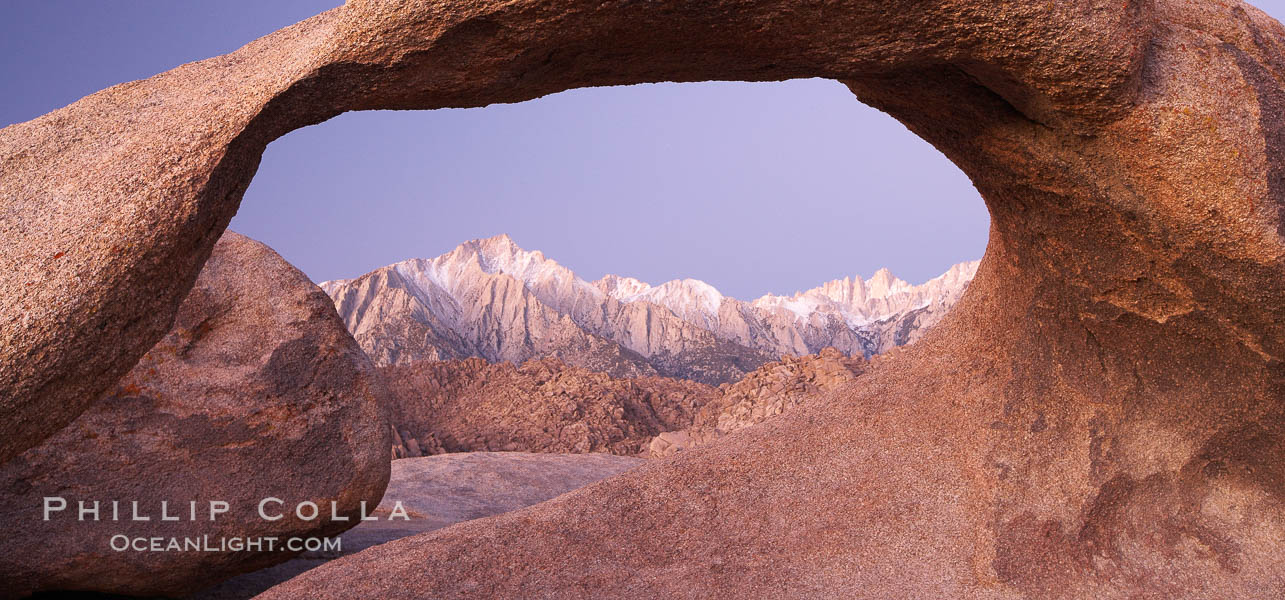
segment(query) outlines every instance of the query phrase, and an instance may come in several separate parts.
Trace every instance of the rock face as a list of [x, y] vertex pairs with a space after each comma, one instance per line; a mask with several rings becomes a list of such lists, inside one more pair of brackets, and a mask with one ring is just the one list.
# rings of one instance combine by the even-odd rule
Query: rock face
[[952, 307], [972, 279], [977, 263], [962, 263], [923, 285], [913, 286], [882, 270], [869, 280], [845, 278], [790, 297], [768, 295], [749, 303], [724, 296], [705, 282], [689, 279], [653, 286], [634, 279], [610, 275], [590, 283], [539, 252], [522, 250], [506, 234], [487, 239], [470, 241], [434, 259], [413, 259], [378, 269], [357, 279], [322, 282], [321, 287], [334, 297], [339, 313], [362, 346], [380, 364], [406, 364], [420, 360], [476, 357], [518, 363], [537, 358], [553, 358], [622, 378], [659, 374], [715, 384], [731, 382], [781, 355], [807, 354], [832, 345], [850, 354], [868, 356], [914, 340]]
[[805, 401], [818, 397], [852, 382], [866, 370], [867, 363], [864, 359], [847, 357], [836, 349], [826, 348], [818, 354], [801, 357], [784, 357], [781, 361], [764, 365], [736, 383], [720, 386], [718, 396], [701, 407], [689, 427], [682, 430], [663, 432], [650, 441], [647, 452], [651, 457], [663, 457], [714, 441], [731, 432], [753, 425], [797, 407]]
[[479, 358], [453, 361], [425, 362], [379, 368], [395, 397], [390, 416], [399, 434], [393, 449], [393, 457], [409, 457], [446, 452], [511, 451], [554, 453], [583, 453], [604, 452], [633, 456], [645, 450], [651, 438], [663, 431], [681, 428], [691, 423], [702, 406], [716, 396], [714, 388], [694, 382], [657, 377], [619, 379], [549, 359], [530, 361], [516, 368], [512, 363], [489, 364]]
[[603, 2], [530, 0], [469, 2], [355, 0], [229, 54], [101, 92], [0, 135], [0, 459], [13, 456], [68, 424], [162, 338], [246, 187], [265, 144], [285, 132], [354, 109], [420, 109], [519, 101], [574, 87], [655, 81], [836, 79], [940, 149], [973, 180], [993, 216], [988, 250], [961, 302], [916, 344], [877, 359], [860, 382], [721, 440], [515, 513], [458, 525], [340, 559], [268, 592], [267, 598], [594, 596], [1093, 598], [1275, 597], [1285, 568], [1285, 362], [1285, 61], [1285, 28], [1239, 1], [929, 2]]
[[391, 440], [391, 459], [409, 458], [435, 455], [447, 452], [433, 433], [426, 428], [420, 429], [426, 433], [413, 434], [409, 428], [398, 429], [398, 424], [390, 424]]
[[[0, 571], [6, 584], [0, 595], [18, 597], [40, 590], [84, 590], [133, 595], [178, 595], [225, 578], [288, 559], [291, 552], [118, 551], [112, 548], [112, 536], [180, 538], [231, 537], [332, 535], [353, 525], [329, 520], [330, 502], [350, 518], [364, 501], [374, 508], [389, 477], [386, 395], [373, 366], [341, 324], [321, 290], [264, 245], [228, 231], [222, 238], [179, 311], [173, 328], [123, 379], [69, 426], [0, 467], [0, 514], [9, 524], [0, 540]], [[256, 511], [261, 498], [280, 497], [288, 508], [309, 500], [324, 507], [322, 519], [307, 522], [292, 515], [277, 521], [261, 520]], [[44, 497], [64, 497], [67, 507], [44, 520]], [[98, 506], [98, 519], [78, 520], [81, 502]], [[227, 502], [229, 511], [209, 521], [210, 501]], [[150, 521], [132, 521], [133, 501]], [[161, 522], [161, 501], [170, 516], [182, 517], [176, 522]]]

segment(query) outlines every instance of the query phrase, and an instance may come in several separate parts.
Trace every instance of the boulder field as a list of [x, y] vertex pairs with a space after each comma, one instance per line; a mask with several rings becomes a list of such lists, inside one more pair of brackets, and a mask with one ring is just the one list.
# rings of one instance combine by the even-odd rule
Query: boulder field
[[942, 151], [972, 179], [993, 216], [988, 249], [972, 284], [951, 313], [915, 345], [878, 358], [858, 381], [762, 424], [528, 509], [393, 542], [329, 563], [267, 592], [266, 598], [440, 597], [924, 597], [1003, 598], [1275, 597], [1285, 580], [1285, 119], [1285, 28], [1236, 0], [1087, 0], [1083, 2], [869, 1], [607, 2], [578, 0], [351, 2], [229, 53], [100, 92], [40, 118], [0, 130], [0, 353], [0, 460], [18, 455], [67, 426], [162, 338], [238, 204], [268, 141], [347, 110], [443, 108], [520, 101], [575, 87], [660, 81], [836, 79]]

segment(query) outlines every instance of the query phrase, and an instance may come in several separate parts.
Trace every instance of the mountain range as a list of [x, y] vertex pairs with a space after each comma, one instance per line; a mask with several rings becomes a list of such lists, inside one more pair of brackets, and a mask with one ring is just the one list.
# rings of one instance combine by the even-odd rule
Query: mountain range
[[780, 357], [806, 355], [831, 346], [848, 355], [868, 356], [911, 342], [949, 310], [975, 274], [977, 261], [961, 263], [922, 285], [911, 285], [882, 268], [866, 281], [859, 276], [835, 280], [790, 296], [767, 295], [748, 302], [725, 296], [708, 283], [693, 279], [676, 280], [653, 286], [633, 278], [609, 275], [591, 283], [538, 251], [523, 250], [507, 234], [468, 242], [436, 258], [404, 260], [353, 279], [321, 282], [353, 336], [378, 365], [475, 357], [518, 364], [534, 358], [557, 358], [569, 364], [622, 377], [660, 375], [716, 384], [738, 380], [749, 372]]

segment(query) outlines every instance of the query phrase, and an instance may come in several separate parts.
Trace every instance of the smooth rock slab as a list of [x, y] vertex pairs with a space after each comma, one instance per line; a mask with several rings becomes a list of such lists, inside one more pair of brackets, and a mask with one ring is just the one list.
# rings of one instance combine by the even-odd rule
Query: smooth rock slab
[[[183, 538], [330, 536], [356, 524], [329, 521], [330, 502], [351, 519], [363, 500], [373, 509], [383, 492], [389, 474], [389, 434], [384, 415], [385, 390], [372, 365], [343, 326], [326, 294], [267, 247], [230, 231], [223, 236], [180, 310], [174, 327], [115, 388], [64, 430], [0, 467], [0, 519], [7, 525], [0, 542], [0, 595], [14, 597], [41, 590], [77, 590], [139, 595], [179, 595], [232, 576], [289, 559], [292, 552], [113, 551], [111, 536]], [[258, 501], [269, 496], [285, 501], [272, 511], [289, 513], [298, 502], [311, 501], [322, 507], [322, 519], [307, 522], [290, 515], [278, 521], [263, 521], [257, 514]], [[65, 497], [68, 508], [43, 520], [43, 497]], [[78, 501], [99, 502], [99, 521], [78, 520]], [[209, 521], [210, 501], [227, 501], [230, 511]], [[161, 500], [180, 521], [161, 522]], [[131, 521], [134, 500], [146, 522]], [[120, 521], [112, 520], [112, 500], [118, 501]], [[191, 520], [191, 501], [197, 501], [197, 520]]]
[[342, 551], [338, 553], [309, 552], [286, 563], [237, 577], [194, 596], [189, 600], [237, 600], [250, 597], [270, 587], [335, 558], [350, 555], [393, 540], [442, 528], [459, 522], [502, 514], [542, 502], [643, 464], [643, 459], [605, 454], [546, 454], [511, 452], [474, 452], [394, 460], [388, 487], [378, 509], [380, 516], [390, 515], [399, 500], [411, 519], [366, 521], [341, 535]]
[[474, 452], [395, 460], [388, 489], [379, 509], [391, 511], [398, 501], [417, 518], [440, 524], [439, 526], [501, 514], [541, 502], [645, 463], [644, 459], [600, 453], [590, 454], [546, 454], [515, 452]]

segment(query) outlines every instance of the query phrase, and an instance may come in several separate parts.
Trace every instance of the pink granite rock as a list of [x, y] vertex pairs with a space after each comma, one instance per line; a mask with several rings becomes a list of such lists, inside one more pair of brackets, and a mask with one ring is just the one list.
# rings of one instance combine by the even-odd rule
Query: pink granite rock
[[0, 458], [13, 456], [67, 425], [161, 338], [249, 182], [264, 146], [278, 135], [348, 110], [433, 108], [519, 101], [575, 87], [656, 81], [836, 79], [940, 149], [972, 179], [993, 215], [990, 244], [973, 282], [955, 310], [911, 349], [891, 352], [852, 385], [725, 439], [528, 509], [394, 542], [326, 565], [271, 591], [268, 598], [539, 597], [946, 597], [999, 598], [1276, 597], [1285, 571], [1285, 154], [1285, 28], [1238, 0], [781, 2], [409, 1], [356, 0], [231, 53], [101, 92], [0, 135], [0, 342]]
[[[296, 553], [281, 551], [120, 551], [121, 539], [202, 539], [202, 545], [219, 545], [222, 538], [311, 537], [333, 535], [354, 525], [363, 501], [373, 513], [389, 478], [389, 435], [384, 413], [387, 394], [372, 364], [343, 326], [325, 293], [267, 247], [230, 231], [223, 236], [179, 311], [173, 328], [114, 388], [64, 429], [0, 467], [0, 518], [7, 526], [0, 540], [0, 596], [12, 597], [43, 590], [83, 590], [135, 595], [179, 595], [237, 574], [283, 561]], [[290, 512], [301, 502], [315, 502], [321, 510], [317, 520], [303, 520]], [[265, 506], [268, 515], [288, 514], [273, 522], [259, 517], [259, 501], [272, 497], [283, 501]], [[226, 502], [228, 511], [210, 521], [211, 502]], [[332, 505], [349, 522], [331, 521]], [[134, 501], [147, 521], [133, 521]], [[80, 505], [99, 511], [81, 519]], [[179, 520], [162, 521], [162, 501], [166, 514]]]

